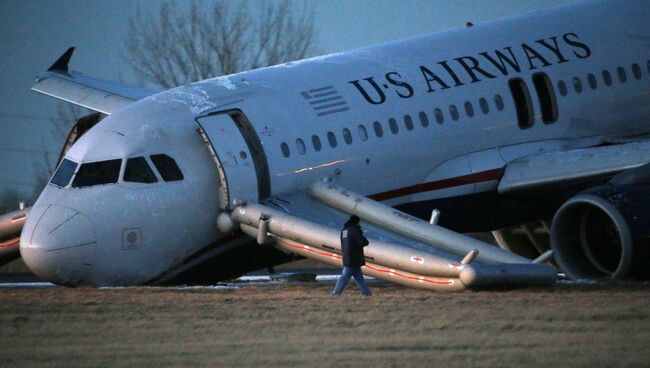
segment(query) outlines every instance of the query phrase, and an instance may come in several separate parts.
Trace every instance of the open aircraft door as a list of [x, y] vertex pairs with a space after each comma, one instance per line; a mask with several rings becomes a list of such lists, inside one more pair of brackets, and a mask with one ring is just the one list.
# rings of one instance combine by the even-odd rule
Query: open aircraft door
[[219, 177], [219, 201], [221, 210], [230, 210], [242, 202], [249, 201], [256, 202], [270, 194], [270, 183], [266, 158], [260, 140], [252, 126], [240, 110], [233, 110], [213, 113], [196, 119], [198, 126], [197, 130], [205, 142], [217, 166]]

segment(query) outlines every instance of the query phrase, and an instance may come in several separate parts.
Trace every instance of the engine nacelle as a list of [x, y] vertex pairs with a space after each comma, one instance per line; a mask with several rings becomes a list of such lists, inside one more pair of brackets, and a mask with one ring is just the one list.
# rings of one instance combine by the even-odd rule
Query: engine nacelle
[[650, 193], [650, 185], [644, 184], [621, 185], [609, 184], [588, 190], [569, 199], [556, 213], [551, 228], [551, 246], [554, 251], [555, 259], [560, 268], [572, 279], [621, 279], [629, 276], [637, 278], [648, 278], [650, 274]]

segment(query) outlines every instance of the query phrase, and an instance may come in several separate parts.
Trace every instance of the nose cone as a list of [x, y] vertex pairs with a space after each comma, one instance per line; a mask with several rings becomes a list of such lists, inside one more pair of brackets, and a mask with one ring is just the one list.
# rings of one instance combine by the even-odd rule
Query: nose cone
[[88, 217], [73, 209], [56, 205], [34, 207], [22, 231], [20, 246], [20, 252], [24, 261], [31, 271], [41, 278], [57, 284], [68, 285], [77, 285], [89, 282], [89, 276], [95, 259], [97, 242], [94, 225]]

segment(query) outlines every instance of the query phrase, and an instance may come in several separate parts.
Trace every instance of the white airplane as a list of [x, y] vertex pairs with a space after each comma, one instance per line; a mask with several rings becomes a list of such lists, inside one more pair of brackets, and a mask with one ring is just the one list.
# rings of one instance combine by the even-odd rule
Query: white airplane
[[[108, 115], [97, 123], [98, 115], [81, 119], [68, 138], [58, 169], [32, 208], [4, 216], [5, 235], [22, 229], [19, 252], [30, 269], [42, 278], [63, 285], [207, 284], [303, 256], [340, 266], [339, 229], [349, 214], [360, 215], [368, 238], [366, 274], [402, 284], [438, 290], [456, 290], [497, 284], [518, 285], [553, 283], [559, 271], [572, 278], [614, 279], [648, 276], [650, 257], [649, 183], [650, 172], [650, 34], [648, 1], [589, 1], [381, 45], [210, 79], [160, 92], [94, 79], [68, 70], [72, 47], [35, 82], [34, 90]], [[509, 228], [535, 220], [549, 228], [548, 242], [530, 226], [520, 227], [530, 242], [513, 241], [512, 231], [496, 232], [501, 248], [467, 237], [461, 233]]]

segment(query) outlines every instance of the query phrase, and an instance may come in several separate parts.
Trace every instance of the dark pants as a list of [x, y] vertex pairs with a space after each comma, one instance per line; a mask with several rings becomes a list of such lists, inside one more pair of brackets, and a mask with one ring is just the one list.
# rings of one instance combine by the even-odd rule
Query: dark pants
[[331, 295], [335, 296], [340, 295], [343, 290], [349, 282], [352, 276], [356, 279], [357, 284], [363, 295], [368, 296], [372, 295], [366, 284], [364, 278], [363, 274], [360, 267], [343, 267], [342, 273], [337, 282], [335, 288], [332, 292]]

